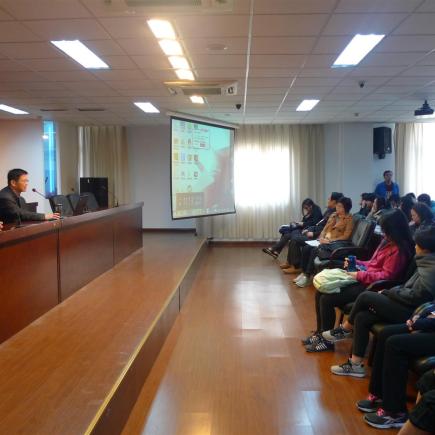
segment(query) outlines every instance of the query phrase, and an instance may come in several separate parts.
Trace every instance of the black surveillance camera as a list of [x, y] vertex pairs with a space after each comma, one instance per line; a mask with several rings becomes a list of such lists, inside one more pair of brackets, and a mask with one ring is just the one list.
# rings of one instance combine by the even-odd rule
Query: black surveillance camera
[[240, 110], [242, 106], [242, 104], [241, 103], [237, 103], [235, 106], [237, 110]]
[[364, 88], [365, 84], [365, 82], [366, 81], [362, 80], [358, 82], [359, 86], [361, 89]]

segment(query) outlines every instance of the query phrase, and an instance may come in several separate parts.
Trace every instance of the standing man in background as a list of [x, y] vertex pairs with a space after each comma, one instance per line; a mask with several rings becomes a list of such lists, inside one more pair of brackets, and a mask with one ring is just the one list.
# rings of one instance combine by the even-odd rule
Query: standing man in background
[[392, 195], [399, 195], [399, 188], [398, 184], [392, 181], [393, 176], [393, 172], [391, 170], [387, 170], [383, 172], [384, 181], [377, 185], [374, 193], [378, 196], [385, 198], [388, 201]]
[[29, 181], [28, 172], [22, 169], [13, 169], [8, 172], [7, 179], [8, 185], [0, 191], [0, 220], [6, 223], [11, 223], [23, 221], [41, 221], [54, 219], [58, 219], [61, 217], [56, 213], [50, 213], [44, 214], [27, 211], [25, 199], [21, 197], [21, 193], [26, 191]]

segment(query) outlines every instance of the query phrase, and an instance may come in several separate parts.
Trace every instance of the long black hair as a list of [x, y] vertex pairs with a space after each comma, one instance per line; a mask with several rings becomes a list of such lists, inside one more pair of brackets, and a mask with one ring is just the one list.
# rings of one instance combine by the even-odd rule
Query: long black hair
[[311, 207], [309, 208], [313, 209], [315, 205], [316, 205], [312, 199], [308, 198], [307, 198], [303, 200], [301, 208], [302, 211], [302, 215], [304, 215], [304, 208], [307, 207]]
[[387, 209], [387, 201], [385, 198], [385, 197], [380, 196], [376, 196], [375, 200], [376, 202], [377, 211]]
[[414, 204], [412, 197], [409, 193], [400, 199], [400, 208], [407, 218], [409, 223], [411, 220], [411, 210]]
[[412, 208], [419, 217], [420, 219], [420, 224], [429, 224], [432, 222], [434, 217], [431, 209], [426, 204], [422, 202], [417, 202]]
[[382, 231], [388, 240], [397, 245], [400, 251], [407, 255], [409, 258], [415, 254], [415, 246], [409, 226], [406, 216], [400, 209], [394, 209], [383, 214], [379, 221]]

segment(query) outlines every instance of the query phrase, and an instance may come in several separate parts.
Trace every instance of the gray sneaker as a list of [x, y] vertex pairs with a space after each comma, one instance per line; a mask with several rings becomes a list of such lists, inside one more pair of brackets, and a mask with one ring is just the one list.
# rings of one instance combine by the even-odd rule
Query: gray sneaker
[[345, 363], [340, 365], [337, 365], [331, 366], [331, 372], [334, 374], [342, 376], [350, 376], [354, 377], [361, 378], [365, 377], [365, 369], [363, 364], [356, 364], [352, 363], [350, 359]]
[[339, 325], [338, 327], [322, 333], [322, 336], [327, 340], [331, 342], [335, 342], [348, 338], [352, 337], [352, 331], [348, 331], [344, 329], [342, 325]]

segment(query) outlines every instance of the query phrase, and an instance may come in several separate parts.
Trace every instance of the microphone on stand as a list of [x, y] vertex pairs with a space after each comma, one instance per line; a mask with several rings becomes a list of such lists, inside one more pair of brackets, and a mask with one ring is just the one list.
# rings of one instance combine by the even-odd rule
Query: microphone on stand
[[40, 192], [35, 188], [30, 189], [32, 190], [32, 192], [36, 193], [42, 197], [42, 198], [47, 199], [48, 199], [45, 195]]

